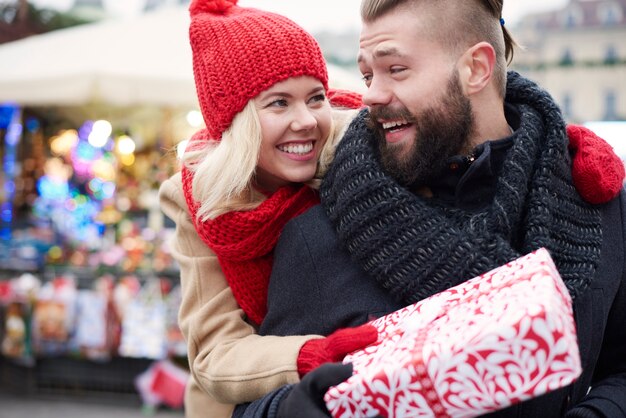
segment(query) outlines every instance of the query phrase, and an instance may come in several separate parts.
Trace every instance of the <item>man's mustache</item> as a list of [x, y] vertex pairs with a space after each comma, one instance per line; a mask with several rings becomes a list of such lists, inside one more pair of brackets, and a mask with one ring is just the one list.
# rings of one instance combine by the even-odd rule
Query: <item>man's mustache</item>
[[376, 121], [380, 120], [404, 120], [409, 123], [416, 124], [416, 119], [410, 111], [405, 107], [395, 107], [384, 105], [370, 106], [368, 117], [366, 121], [368, 128], [375, 130], [382, 130], [382, 125]]

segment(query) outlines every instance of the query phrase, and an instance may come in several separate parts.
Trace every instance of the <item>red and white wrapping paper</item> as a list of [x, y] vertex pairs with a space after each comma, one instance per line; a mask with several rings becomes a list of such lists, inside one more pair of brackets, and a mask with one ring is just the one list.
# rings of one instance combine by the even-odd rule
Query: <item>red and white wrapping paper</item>
[[571, 384], [581, 373], [581, 368], [571, 298], [547, 250], [541, 249], [443, 292], [373, 321], [379, 332], [378, 343], [347, 356], [343, 362], [353, 362], [354, 375], [346, 381], [329, 389], [325, 396], [326, 405], [334, 418], [383, 416], [388, 417], [473, 417], [497, 410]]

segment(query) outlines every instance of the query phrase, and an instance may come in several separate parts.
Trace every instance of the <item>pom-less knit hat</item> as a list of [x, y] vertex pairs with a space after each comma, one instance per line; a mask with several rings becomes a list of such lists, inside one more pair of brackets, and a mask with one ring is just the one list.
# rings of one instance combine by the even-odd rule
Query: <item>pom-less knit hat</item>
[[193, 0], [189, 7], [191, 18], [189, 33], [193, 56], [193, 70], [199, 103], [210, 138], [218, 140], [230, 125], [235, 115], [243, 109], [247, 102], [276, 83], [291, 77], [307, 75], [319, 79], [327, 90], [328, 78], [326, 64], [318, 44], [312, 36], [295, 23], [284, 16], [256, 9], [239, 7], [236, 0]]

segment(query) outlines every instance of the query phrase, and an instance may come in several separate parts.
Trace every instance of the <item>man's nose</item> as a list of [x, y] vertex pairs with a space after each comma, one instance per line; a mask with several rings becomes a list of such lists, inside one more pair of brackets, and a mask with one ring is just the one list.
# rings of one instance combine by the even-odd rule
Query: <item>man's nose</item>
[[386, 105], [390, 103], [392, 96], [392, 92], [388, 85], [387, 85], [379, 79], [373, 78], [370, 84], [367, 89], [363, 95], [363, 103], [368, 106], [382, 105]]

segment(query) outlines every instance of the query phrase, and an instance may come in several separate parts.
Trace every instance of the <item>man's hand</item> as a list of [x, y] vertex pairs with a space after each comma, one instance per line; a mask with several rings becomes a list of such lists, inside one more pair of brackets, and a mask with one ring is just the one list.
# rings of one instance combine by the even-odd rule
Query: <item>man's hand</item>
[[332, 363], [326, 363], [307, 374], [291, 391], [280, 403], [277, 416], [279, 418], [326, 418], [330, 416], [329, 412], [326, 407], [323, 398], [329, 387], [339, 384], [349, 378], [352, 374], [353, 369], [352, 364]]

